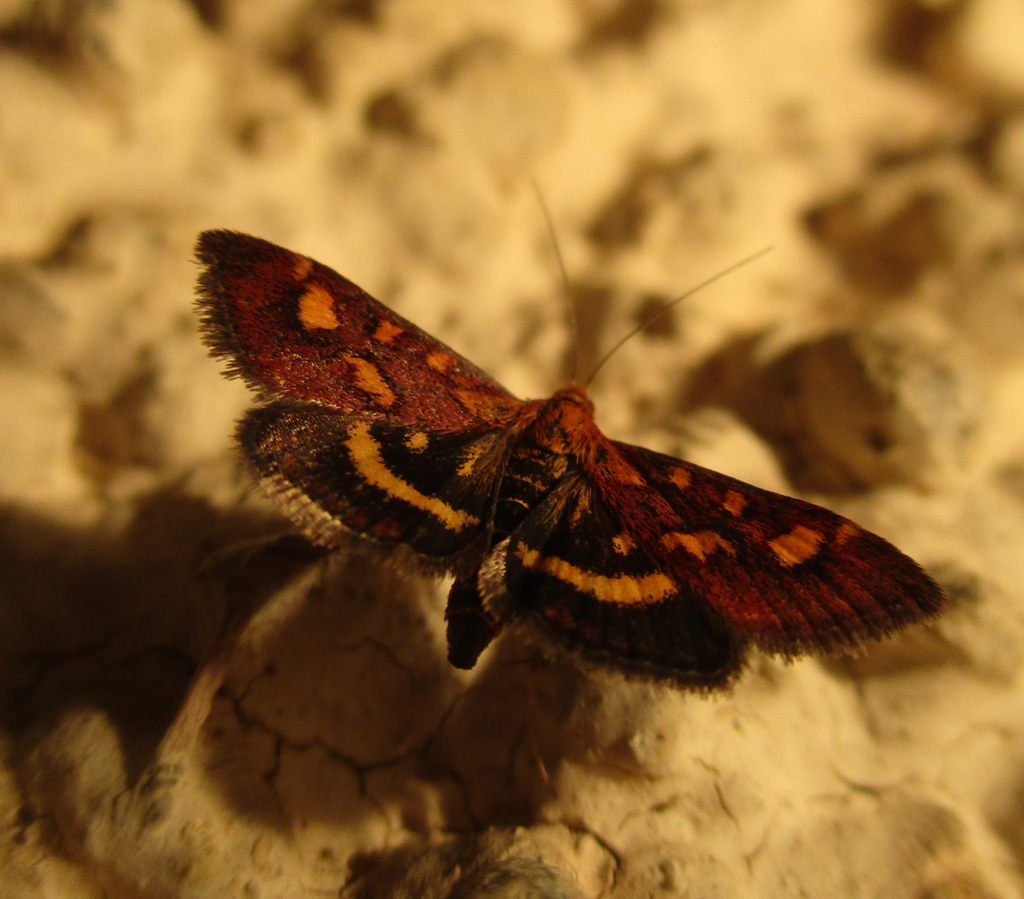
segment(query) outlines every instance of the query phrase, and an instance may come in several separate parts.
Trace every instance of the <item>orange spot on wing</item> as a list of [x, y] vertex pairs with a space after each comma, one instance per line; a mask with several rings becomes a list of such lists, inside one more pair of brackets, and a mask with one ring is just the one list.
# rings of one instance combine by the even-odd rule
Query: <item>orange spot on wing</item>
[[667, 549], [671, 550], [680, 546], [703, 562], [709, 556], [718, 550], [723, 550], [731, 555], [735, 555], [735, 547], [728, 541], [715, 532], [710, 530], [692, 533], [672, 532], [663, 535], [661, 539], [662, 545]]
[[383, 344], [387, 344], [393, 341], [398, 335], [402, 334], [404, 329], [390, 321], [382, 320], [378, 325], [373, 334], [373, 339], [378, 342]]
[[673, 484], [681, 489], [686, 489], [690, 487], [692, 482], [692, 477], [690, 473], [687, 469], [680, 467], [675, 467], [670, 470], [668, 476], [668, 480]]
[[436, 371], [443, 373], [454, 364], [455, 360], [450, 354], [442, 352], [436, 351], [428, 354], [425, 361], [428, 367]]
[[628, 534], [623, 533], [616, 536], [612, 539], [613, 550], [618, 554], [623, 555], [627, 555], [631, 550], [635, 548], [635, 543]]
[[419, 431], [410, 433], [406, 438], [405, 443], [407, 448], [415, 452], [419, 452], [427, 448], [429, 441], [429, 437], [425, 432]]
[[384, 379], [377, 367], [362, 357], [346, 354], [341, 358], [355, 369], [355, 382], [359, 388], [373, 396], [378, 404], [386, 408], [394, 404], [397, 398], [394, 392]]
[[797, 525], [792, 531], [769, 542], [769, 546], [784, 567], [791, 567], [804, 562], [816, 555], [824, 538], [821, 532], [808, 528], [802, 525]]
[[723, 506], [727, 511], [735, 517], [740, 516], [747, 505], [748, 501], [744, 495], [734, 490], [729, 490], [726, 495]]
[[474, 444], [466, 451], [460, 464], [457, 470], [457, 474], [461, 477], [468, 477], [472, 475], [476, 466], [480, 459], [493, 442], [493, 440], [480, 440]]
[[297, 280], [303, 281], [308, 277], [313, 265], [312, 260], [306, 257], [297, 257], [293, 270], [294, 275]]
[[860, 529], [851, 522], [845, 522], [840, 526], [835, 535], [833, 543], [838, 546], [842, 546], [859, 533]]
[[330, 293], [318, 284], [312, 284], [299, 298], [299, 311], [298, 316], [302, 326], [307, 330], [322, 329], [333, 329], [338, 327], [340, 323], [334, 310], [334, 299]]

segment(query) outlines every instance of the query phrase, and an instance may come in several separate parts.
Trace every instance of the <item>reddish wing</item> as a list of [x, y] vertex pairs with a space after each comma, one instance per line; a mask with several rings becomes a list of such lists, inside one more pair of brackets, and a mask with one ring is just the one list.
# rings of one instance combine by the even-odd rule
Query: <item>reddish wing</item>
[[492, 617], [518, 619], [597, 662], [667, 678], [683, 685], [714, 687], [726, 683], [738, 670], [746, 642], [785, 656], [850, 649], [938, 612], [944, 599], [939, 588], [917, 564], [881, 538], [818, 506], [769, 492], [664, 455], [598, 438], [593, 465], [569, 474], [527, 516], [483, 568], [479, 585]]
[[600, 470], [591, 473], [595, 488], [620, 517], [638, 545], [676, 581], [693, 589], [737, 634], [768, 651], [790, 656], [805, 651], [831, 651], [851, 648], [938, 613], [944, 599], [941, 590], [917, 563], [881, 538], [825, 508], [757, 488], [715, 472], [632, 445], [613, 443], [615, 450], [647, 483], [643, 486], [604, 480]]
[[229, 359], [229, 373], [242, 376], [249, 385], [269, 397], [294, 399], [361, 416], [385, 417], [393, 423], [423, 427], [428, 430], [455, 431], [506, 417], [522, 404], [476, 366], [390, 310], [343, 277], [315, 261], [259, 239], [230, 231], [208, 231], [199, 236], [196, 253], [205, 270], [200, 277], [198, 306], [205, 341], [215, 355]]

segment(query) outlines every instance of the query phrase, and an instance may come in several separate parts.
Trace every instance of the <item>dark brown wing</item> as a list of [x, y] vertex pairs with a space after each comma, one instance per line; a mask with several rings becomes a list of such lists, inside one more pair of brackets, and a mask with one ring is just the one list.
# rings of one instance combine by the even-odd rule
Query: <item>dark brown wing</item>
[[239, 425], [238, 441], [268, 489], [281, 500], [286, 512], [311, 538], [322, 544], [335, 544], [344, 533], [355, 533], [390, 546], [406, 546], [416, 555], [440, 568], [455, 569], [459, 558], [470, 552], [483, 553], [490, 533], [496, 493], [511, 438], [508, 429], [479, 427], [470, 431], [436, 433], [380, 420], [342, 415], [310, 405], [278, 402], [250, 412]]

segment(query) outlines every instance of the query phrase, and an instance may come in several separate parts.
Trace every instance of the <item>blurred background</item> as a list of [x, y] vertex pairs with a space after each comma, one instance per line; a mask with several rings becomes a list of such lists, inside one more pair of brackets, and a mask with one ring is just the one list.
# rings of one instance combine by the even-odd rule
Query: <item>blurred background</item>
[[[762, 896], [1019, 897], [1024, 875], [1024, 350], [1024, 6], [1012, 0], [730, 0], [266, 0], [0, 0], [0, 846], [0, 894], [31, 897], [272, 895], [633, 897]], [[444, 586], [355, 557], [282, 565], [224, 550], [288, 528], [253, 488], [231, 445], [234, 422], [253, 400], [203, 349], [193, 311], [195, 236], [206, 228], [233, 228], [275, 241], [333, 267], [526, 397], [547, 395], [639, 326], [592, 384], [599, 422], [608, 434], [830, 506], [889, 538], [931, 570], [951, 598], [943, 618], [848, 660], [783, 663], [760, 656], [732, 693], [710, 698], [577, 670], [569, 659], [539, 659], [511, 634], [470, 673], [450, 670], [444, 657]], [[239, 648], [201, 734], [163, 786], [152, 777], [159, 742], [229, 611], [233, 590], [267, 603], [254, 635]], [[763, 255], [667, 310], [675, 298], [766, 246]]]

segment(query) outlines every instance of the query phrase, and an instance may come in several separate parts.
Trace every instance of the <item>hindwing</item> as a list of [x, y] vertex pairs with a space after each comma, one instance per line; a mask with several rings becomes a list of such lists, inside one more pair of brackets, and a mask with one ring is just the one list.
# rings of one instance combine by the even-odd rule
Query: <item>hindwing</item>
[[241, 422], [237, 437], [248, 459], [272, 492], [282, 499], [290, 516], [316, 541], [330, 545], [349, 532], [369, 537], [382, 544], [407, 546], [413, 553], [441, 568], [454, 569], [458, 558], [483, 552], [490, 531], [496, 492], [512, 437], [510, 428], [477, 428], [459, 432], [432, 432], [373, 419], [347, 416], [309, 406], [278, 402], [250, 412]]
[[485, 607], [492, 618], [518, 621], [596, 662], [668, 678], [685, 685], [707, 687], [723, 685], [740, 666], [742, 640], [704, 600], [698, 584], [676, 580], [632, 538], [622, 517], [579, 472], [566, 477], [495, 551], [482, 568], [480, 582]]

